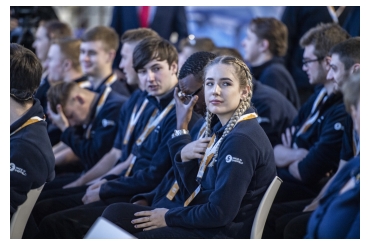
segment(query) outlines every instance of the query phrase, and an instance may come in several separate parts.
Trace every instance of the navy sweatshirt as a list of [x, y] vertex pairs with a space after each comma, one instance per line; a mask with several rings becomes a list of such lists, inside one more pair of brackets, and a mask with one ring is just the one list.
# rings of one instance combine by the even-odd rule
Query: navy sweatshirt
[[[116, 79], [113, 83], [109, 84], [113, 91], [121, 95], [128, 97], [130, 96], [132, 92], [129, 86], [126, 81]], [[106, 86], [106, 84], [105, 84], [110, 77], [114, 75], [113, 73], [106, 78], [105, 78], [97, 88], [96, 90], [92, 90], [92, 88], [87, 88], [98, 93], [100, 93], [105, 90]]]
[[[171, 167], [164, 177], [159, 185], [153, 190], [151, 192], [139, 194], [133, 197], [130, 202], [134, 202], [138, 200], [144, 199], [148, 202], [149, 206], [159, 208], [171, 208], [181, 206], [183, 206], [185, 200], [181, 194], [179, 189], [175, 196], [170, 201], [166, 196], [169, 191], [176, 180], [176, 179], [173, 167]], [[198, 135], [200, 130], [205, 122], [204, 118], [200, 118], [191, 130], [189, 135], [182, 135], [172, 138], [168, 142], [168, 148], [171, 156], [171, 160], [173, 160], [176, 153], [182, 149], [185, 145], [189, 143], [193, 140], [197, 140]]]
[[[175, 105], [166, 116], [148, 136], [144, 142], [140, 146], [134, 145], [131, 153], [137, 156], [136, 161], [132, 169], [129, 177], [125, 177], [126, 170], [123, 171], [119, 178], [104, 183], [101, 187], [99, 195], [102, 200], [118, 196], [132, 196], [141, 193], [148, 192], [154, 189], [161, 181], [171, 166], [171, 160], [167, 145], [167, 141], [170, 139], [173, 132], [176, 127], [176, 116]], [[173, 98], [173, 91], [171, 91], [158, 102], [156, 98], [152, 96], [148, 96], [149, 102], [156, 106], [159, 110], [158, 114], [162, 112], [171, 101]], [[189, 125], [190, 130], [197, 119], [193, 119]]]
[[259, 66], [254, 67], [250, 67], [253, 75], [257, 80], [264, 84], [272, 87], [277, 90], [285, 96], [294, 106], [298, 110], [300, 107], [300, 101], [296, 86], [292, 76], [286, 68], [284, 64], [284, 59], [281, 57], [275, 57], [270, 60]]
[[354, 152], [355, 148], [353, 138], [353, 122], [351, 117], [348, 113], [345, 122], [345, 127], [343, 137], [341, 150], [340, 157], [341, 160], [349, 161], [351, 159], [356, 155], [355, 150]]
[[[235, 127], [225, 138], [220, 146], [217, 160], [214, 164], [207, 167], [201, 182], [202, 189], [188, 207], [182, 207], [172, 208], [166, 213], [165, 218], [167, 225], [171, 227], [181, 227], [197, 229], [200, 234], [205, 233], [209, 237], [209, 230], [213, 230], [214, 234], [221, 234], [226, 237], [233, 238], [249, 238], [250, 232], [255, 214], [263, 195], [273, 179], [276, 175], [273, 150], [271, 145], [266, 135], [256, 119], [252, 119], [239, 122]], [[177, 180], [180, 187], [187, 187], [187, 189], [193, 191], [197, 188], [198, 184], [195, 180], [199, 165], [196, 159], [186, 162], [181, 161], [181, 154], [177, 153], [175, 159], [175, 167], [182, 177]], [[216, 135], [216, 142], [221, 136], [226, 126], [217, 123], [213, 129]], [[254, 110], [250, 108], [245, 113], [252, 113]]]
[[307, 155], [298, 165], [299, 172], [302, 179], [301, 183], [308, 185], [316, 185], [321, 179], [325, 177], [327, 172], [334, 172], [337, 170], [339, 161], [345, 122], [347, 115], [343, 102], [342, 94], [338, 92], [330, 95], [322, 106], [318, 117], [308, 130], [297, 137], [296, 134], [302, 126], [310, 114], [313, 104], [322, 87], [316, 91], [302, 107], [291, 125], [296, 127], [296, 131], [292, 138], [297, 147], [309, 150]]
[[256, 109], [256, 111], [259, 117], [257, 119], [263, 129], [267, 135], [273, 147], [278, 144], [281, 144], [281, 134], [285, 132], [286, 128], [289, 127], [293, 120], [296, 116], [298, 112], [292, 104], [283, 95], [273, 88], [265, 85], [258, 81], [254, 79], [252, 80], [253, 86], [253, 95], [251, 101]]
[[91, 121], [92, 125], [89, 138], [86, 138], [85, 133], [86, 129], [82, 130], [82, 127], [69, 127], [61, 134], [61, 140], [72, 149], [72, 150], [79, 158], [84, 165], [85, 171], [88, 170], [98, 162], [112, 147], [118, 129], [119, 113], [123, 103], [127, 100], [127, 98], [112, 91], [109, 94], [103, 106], [97, 115], [95, 115], [97, 104], [104, 91], [101, 92], [92, 108]]
[[[338, 239], [343, 239], [347, 238], [356, 239], [360, 239], [360, 157], [358, 156], [348, 162], [339, 172], [328, 188], [325, 194], [319, 202], [319, 205], [312, 214], [308, 223], [307, 230], [307, 234], [305, 238]], [[350, 179], [355, 183], [354, 187], [341, 194], [338, 193]]]
[[[23, 128], [10, 137], [10, 213], [11, 217], [16, 211], [19, 205], [23, 204], [27, 198], [27, 194], [30, 190], [42, 186], [45, 182], [49, 182], [53, 180], [55, 176], [54, 168], [55, 164], [55, 160], [50, 141], [47, 132], [45, 121], [39, 121]], [[33, 106], [19, 119], [10, 125], [10, 133], [13, 132], [24, 124], [28, 120], [32, 117], [37, 116], [43, 119], [44, 115], [43, 109], [38, 99], [34, 99]]]

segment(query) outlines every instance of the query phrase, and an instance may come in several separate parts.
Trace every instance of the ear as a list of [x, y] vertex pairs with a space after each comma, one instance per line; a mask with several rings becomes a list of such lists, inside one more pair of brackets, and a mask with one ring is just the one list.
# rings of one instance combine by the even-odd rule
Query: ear
[[323, 61], [323, 66], [325, 67], [326, 71], [329, 71], [330, 69], [331, 57], [330, 56], [326, 56]]
[[170, 67], [171, 75], [174, 75], [174, 73], [177, 77], [177, 73], [178, 65], [176, 62], [173, 62], [171, 66], [170, 64]]
[[267, 39], [263, 39], [261, 40], [260, 41], [260, 51], [263, 52], [267, 50], [268, 52], [269, 46], [269, 41]]
[[246, 86], [245, 88], [241, 90], [241, 99], [245, 100], [247, 98], [249, 93], [251, 89], [250, 86]]
[[85, 101], [84, 96], [83, 98], [80, 94], [76, 94], [74, 98], [76, 101], [82, 105], [86, 102]]
[[71, 70], [72, 68], [72, 61], [69, 59], [65, 59], [62, 64], [64, 70], [67, 71]]
[[108, 60], [110, 61], [114, 61], [115, 55], [116, 55], [116, 51], [114, 49], [110, 49], [108, 52]]
[[358, 73], [360, 70], [360, 65], [361, 64], [357, 63], [353, 65], [351, 69], [351, 72], [354, 73]]

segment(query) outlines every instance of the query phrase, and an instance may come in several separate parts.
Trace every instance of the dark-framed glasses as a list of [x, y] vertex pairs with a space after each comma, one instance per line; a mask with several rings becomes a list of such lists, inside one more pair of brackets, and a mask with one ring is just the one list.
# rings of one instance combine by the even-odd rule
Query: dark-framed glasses
[[202, 90], [203, 86], [203, 84], [201, 87], [191, 94], [186, 94], [181, 91], [178, 92], [178, 96], [181, 97], [182, 97], [186, 100], [184, 101], [186, 105], [189, 101], [190, 103], [191, 98], [196, 95]]
[[303, 66], [307, 66], [307, 64], [314, 62], [320, 61], [324, 59], [325, 58], [318, 58], [316, 59], [304, 59], [302, 60], [302, 64]]

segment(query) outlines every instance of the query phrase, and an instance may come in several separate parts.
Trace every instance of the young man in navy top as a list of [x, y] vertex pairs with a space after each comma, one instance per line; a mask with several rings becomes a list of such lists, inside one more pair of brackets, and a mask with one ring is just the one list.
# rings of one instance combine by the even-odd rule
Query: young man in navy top
[[274, 18], [256, 18], [252, 20], [247, 29], [247, 36], [243, 41], [246, 62], [250, 64], [251, 71], [254, 77], [262, 83], [274, 88], [280, 92], [293, 104], [296, 109], [300, 109], [300, 101], [295, 83], [291, 75], [284, 65], [284, 57], [286, 53], [288, 45], [288, 33], [287, 28], [284, 23]]
[[47, 131], [44, 113], [39, 100], [34, 98], [35, 92], [39, 86], [42, 72], [42, 66], [34, 53], [20, 45], [16, 44], [10, 44], [10, 219], [17, 210], [18, 206], [22, 204], [26, 201], [28, 192], [32, 189], [38, 188], [53, 179], [55, 175], [54, 170], [54, 163], [55, 161]]

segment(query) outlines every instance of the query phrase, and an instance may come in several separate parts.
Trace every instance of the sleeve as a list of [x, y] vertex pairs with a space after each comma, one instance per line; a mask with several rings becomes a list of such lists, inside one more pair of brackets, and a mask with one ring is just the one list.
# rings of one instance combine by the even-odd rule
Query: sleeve
[[43, 151], [33, 144], [29, 142], [20, 139], [12, 141], [11, 145], [10, 168], [10, 205], [11, 213], [14, 213], [19, 205], [21, 205], [27, 198], [27, 194], [29, 190], [37, 188], [44, 184], [47, 180], [49, 176], [49, 167], [48, 158], [44, 155]]
[[153, 190], [161, 181], [171, 166], [170, 154], [167, 146], [167, 142], [170, 138], [176, 125], [175, 113], [163, 126], [162, 134], [163, 134], [160, 140], [159, 146], [150, 160], [143, 158], [138, 159], [137, 162], [148, 162], [147, 164], [141, 163], [134, 163], [137, 165], [148, 166], [145, 168], [134, 172], [132, 176], [126, 177], [122, 175], [117, 179], [104, 183], [101, 187], [99, 195], [101, 199], [105, 199], [117, 196], [131, 196]]
[[129, 103], [130, 101], [127, 102], [122, 105], [119, 115], [119, 121], [117, 134], [115, 138], [113, 147], [114, 147], [121, 150], [122, 149], [123, 141], [124, 136], [127, 128], [127, 124], [130, 118], [131, 114], [132, 113], [128, 112]]
[[320, 179], [324, 177], [326, 173], [333, 169], [338, 167], [340, 150], [341, 148], [343, 133], [343, 129], [336, 129], [335, 125], [340, 123], [343, 127], [346, 116], [346, 114], [343, 103], [340, 107], [333, 109], [331, 113], [325, 116], [326, 120], [324, 120], [322, 128], [319, 134], [320, 134], [319, 140], [309, 149], [309, 153], [307, 155], [302, 161], [298, 163], [298, 167], [301, 178], [303, 183], [310, 184], [314, 184], [320, 181]]
[[[166, 222], [168, 226], [179, 226], [189, 228], [211, 228], [224, 226], [231, 222], [236, 216], [239, 210], [243, 198], [246, 193], [254, 173], [259, 157], [258, 150], [248, 137], [235, 134], [226, 138], [220, 147], [215, 180], [210, 182], [215, 182], [214, 190], [210, 194], [207, 203], [183, 207], [173, 208], [168, 211], [165, 216]], [[228, 161], [227, 156], [235, 157], [238, 162]], [[241, 147], [239, 147], [241, 142], [246, 143]], [[209, 177], [206, 172], [205, 180]], [[242, 150], [248, 149], [247, 152]]]
[[356, 216], [354, 221], [351, 226], [349, 231], [346, 237], [346, 239], [360, 239], [360, 212], [358, 212], [357, 216]]
[[[79, 157], [82, 163], [89, 169], [97, 163], [113, 146], [113, 142], [115, 138], [118, 129], [118, 125], [119, 113], [121, 106], [112, 106], [105, 109], [98, 115], [104, 115], [104, 117], [99, 117], [95, 120], [99, 121], [94, 123], [98, 126], [92, 128], [90, 139], [87, 139], [83, 136], [75, 133], [76, 129], [73, 127], [69, 127], [62, 133], [61, 140], [72, 149], [75, 154]], [[103, 124], [103, 121], [113, 121], [115, 125], [111, 124]]]
[[352, 136], [353, 125], [352, 120], [350, 115], [348, 115], [346, 121], [345, 126], [345, 130], [343, 136], [341, 151], [340, 158], [342, 160], [348, 161], [354, 157], [354, 153], [352, 143], [353, 145], [353, 134]]

